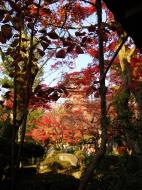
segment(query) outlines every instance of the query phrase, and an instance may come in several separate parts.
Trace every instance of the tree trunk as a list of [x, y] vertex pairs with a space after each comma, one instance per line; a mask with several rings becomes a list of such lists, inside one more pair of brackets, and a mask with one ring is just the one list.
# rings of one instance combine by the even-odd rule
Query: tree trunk
[[[17, 112], [18, 100], [17, 102], [18, 96], [18, 91], [17, 86], [18, 82], [17, 80], [18, 70], [18, 66], [19, 65], [15, 64], [15, 69], [14, 71], [15, 73], [13, 85], [14, 85], [14, 93], [13, 110], [13, 118], [12, 131], [12, 135], [11, 152], [11, 190], [14, 190], [15, 182], [15, 144], [16, 136], [18, 128], [17, 123]], [[19, 49], [18, 54], [20, 54], [21, 49], [22, 33], [21, 31], [22, 29], [20, 26], [19, 35]], [[21, 21], [20, 19], [21, 23], [22, 22], [21, 15], [20, 16]]]
[[80, 183], [78, 190], [85, 190], [90, 179], [93, 174], [94, 169], [97, 167], [101, 159], [104, 155], [106, 151], [107, 127], [107, 119], [106, 102], [106, 90], [104, 74], [105, 73], [104, 66], [104, 53], [103, 48], [102, 31], [102, 26], [101, 28], [102, 22], [102, 13], [101, 0], [97, 0], [96, 7], [97, 7], [98, 21], [98, 27], [99, 49], [99, 57], [100, 75], [100, 90], [101, 108], [101, 115], [100, 119], [101, 127], [101, 144], [98, 150], [94, 156], [85, 174]]
[[41, 2], [41, 0], [39, 0], [38, 5], [37, 14], [33, 23], [33, 25], [31, 29], [30, 39], [29, 56], [28, 63], [26, 65], [27, 79], [25, 89], [25, 97], [21, 96], [23, 97], [23, 102], [22, 100], [23, 105], [22, 108], [23, 108], [22, 112], [20, 112], [22, 116], [21, 124], [21, 137], [19, 149], [18, 154], [17, 163], [17, 167], [19, 167], [20, 158], [21, 158], [22, 149], [24, 141], [25, 136], [26, 128], [27, 119], [29, 106], [30, 100], [32, 93], [32, 89], [34, 82], [36, 76], [38, 72], [38, 67], [33, 63], [34, 47], [34, 42], [35, 28], [34, 28], [37, 22], [39, 14], [39, 9]]
[[118, 117], [118, 118], [120, 121], [121, 126], [125, 133], [127, 139], [127, 143], [134, 153], [139, 154], [140, 154], [141, 151], [139, 146], [137, 142], [134, 137], [134, 130], [133, 125], [131, 119], [131, 114], [132, 114], [129, 108], [129, 100], [131, 95], [131, 91], [130, 87], [132, 80], [132, 76], [130, 64], [131, 57], [133, 54], [135, 49], [133, 49], [130, 51], [129, 51], [123, 46], [119, 53], [119, 57], [121, 70], [122, 88], [116, 98], [116, 110]]
[[25, 137], [26, 127], [27, 122], [28, 110], [26, 114], [25, 112], [25, 116], [22, 123], [20, 137], [19, 146], [17, 158], [16, 168], [18, 169], [20, 165], [21, 154], [22, 152], [24, 141]]

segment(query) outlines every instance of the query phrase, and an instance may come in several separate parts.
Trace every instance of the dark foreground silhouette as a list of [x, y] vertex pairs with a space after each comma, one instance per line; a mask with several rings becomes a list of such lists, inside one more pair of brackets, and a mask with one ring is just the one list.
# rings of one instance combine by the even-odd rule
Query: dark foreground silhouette
[[[90, 181], [88, 185], [87, 190], [142, 190], [142, 162], [141, 157], [139, 157], [126, 155], [124, 156], [107, 156], [101, 161], [100, 165], [94, 173], [94, 175]], [[15, 186], [14, 190], [77, 190], [80, 180], [73, 177], [69, 175], [52, 172], [38, 174], [35, 168], [24, 168], [16, 172], [17, 173]], [[4, 180], [1, 182], [0, 189], [5, 190], [10, 190], [10, 177], [8, 178], [7, 176], [7, 180]]]

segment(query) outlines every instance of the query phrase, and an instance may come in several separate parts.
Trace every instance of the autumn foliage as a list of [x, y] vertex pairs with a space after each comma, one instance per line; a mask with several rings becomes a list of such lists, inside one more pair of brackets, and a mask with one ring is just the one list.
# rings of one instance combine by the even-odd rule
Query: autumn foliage
[[[86, 143], [85, 139], [93, 136], [96, 153], [92, 159], [102, 158], [106, 153], [118, 155], [131, 154], [141, 155], [142, 133], [142, 71], [141, 67], [142, 59], [142, 54], [136, 47], [132, 39], [126, 33], [119, 22], [114, 18], [112, 12], [108, 9], [103, 1], [95, 0], [64, 0], [6, 0], [0, 2], [0, 53], [1, 57], [0, 70], [1, 97], [0, 104], [0, 119], [3, 125], [0, 129], [3, 132], [9, 125], [12, 132], [10, 141], [12, 145], [12, 171], [19, 166], [23, 142], [30, 140], [43, 145], [48, 141], [54, 144], [62, 144], [79, 145], [79, 143]], [[17, 142], [20, 144], [18, 152], [18, 156], [14, 156], [14, 149]], [[82, 69], [78, 69], [78, 58], [82, 58]], [[33, 111], [38, 112], [38, 117], [34, 116], [31, 120], [30, 115]], [[55, 76], [53, 80], [54, 85], [47, 80], [52, 78], [52, 74]], [[57, 76], [53, 74], [58, 72]], [[42, 112], [38, 111], [42, 108]], [[95, 159], [94, 163], [98, 163]]]

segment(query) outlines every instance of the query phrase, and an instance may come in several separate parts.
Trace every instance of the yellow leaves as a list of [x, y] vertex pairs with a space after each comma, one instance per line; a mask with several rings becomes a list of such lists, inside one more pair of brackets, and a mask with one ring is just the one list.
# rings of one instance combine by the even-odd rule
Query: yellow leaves
[[114, 86], [113, 87], [112, 85], [111, 90], [114, 90], [118, 91], [120, 88], [120, 86], [116, 85]]
[[133, 55], [135, 51], [135, 48], [131, 48], [131, 49], [126, 48], [126, 47], [124, 44], [119, 52], [118, 57], [119, 59], [122, 72], [124, 72], [128, 64], [132, 62], [131, 61]]
[[123, 80], [125, 79], [129, 80], [129, 82], [132, 80], [142, 80], [142, 76], [141, 78], [142, 73], [141, 64], [142, 60], [140, 56], [137, 57], [136, 50], [135, 52], [136, 48], [134, 47], [130, 48], [125, 45], [124, 44], [119, 52], [118, 56], [120, 64], [122, 74], [123, 73], [125, 73]]
[[[130, 48], [125, 45], [123, 45], [118, 54], [119, 62], [120, 60], [120, 66], [123, 73], [127, 68], [128, 64], [132, 63], [131, 62], [131, 60], [135, 52], [136, 48], [134, 47]], [[122, 39], [125, 35], [124, 33], [123, 36], [120, 36], [120, 40], [119, 41], [118, 46], [122, 43]]]
[[119, 52], [118, 57], [119, 59], [122, 72], [123, 72], [125, 68], [125, 64], [124, 59], [126, 59], [126, 50], [124, 44]]

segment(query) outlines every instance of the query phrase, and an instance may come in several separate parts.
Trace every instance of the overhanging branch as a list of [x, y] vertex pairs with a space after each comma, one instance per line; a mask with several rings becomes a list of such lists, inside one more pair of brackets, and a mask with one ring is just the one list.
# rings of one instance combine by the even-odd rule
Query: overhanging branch
[[100, 79], [103, 80], [106, 76], [108, 72], [114, 61], [122, 47], [126, 41], [128, 37], [128, 33], [123, 39], [120, 45], [116, 51], [109, 64], [104, 73], [103, 78]]

